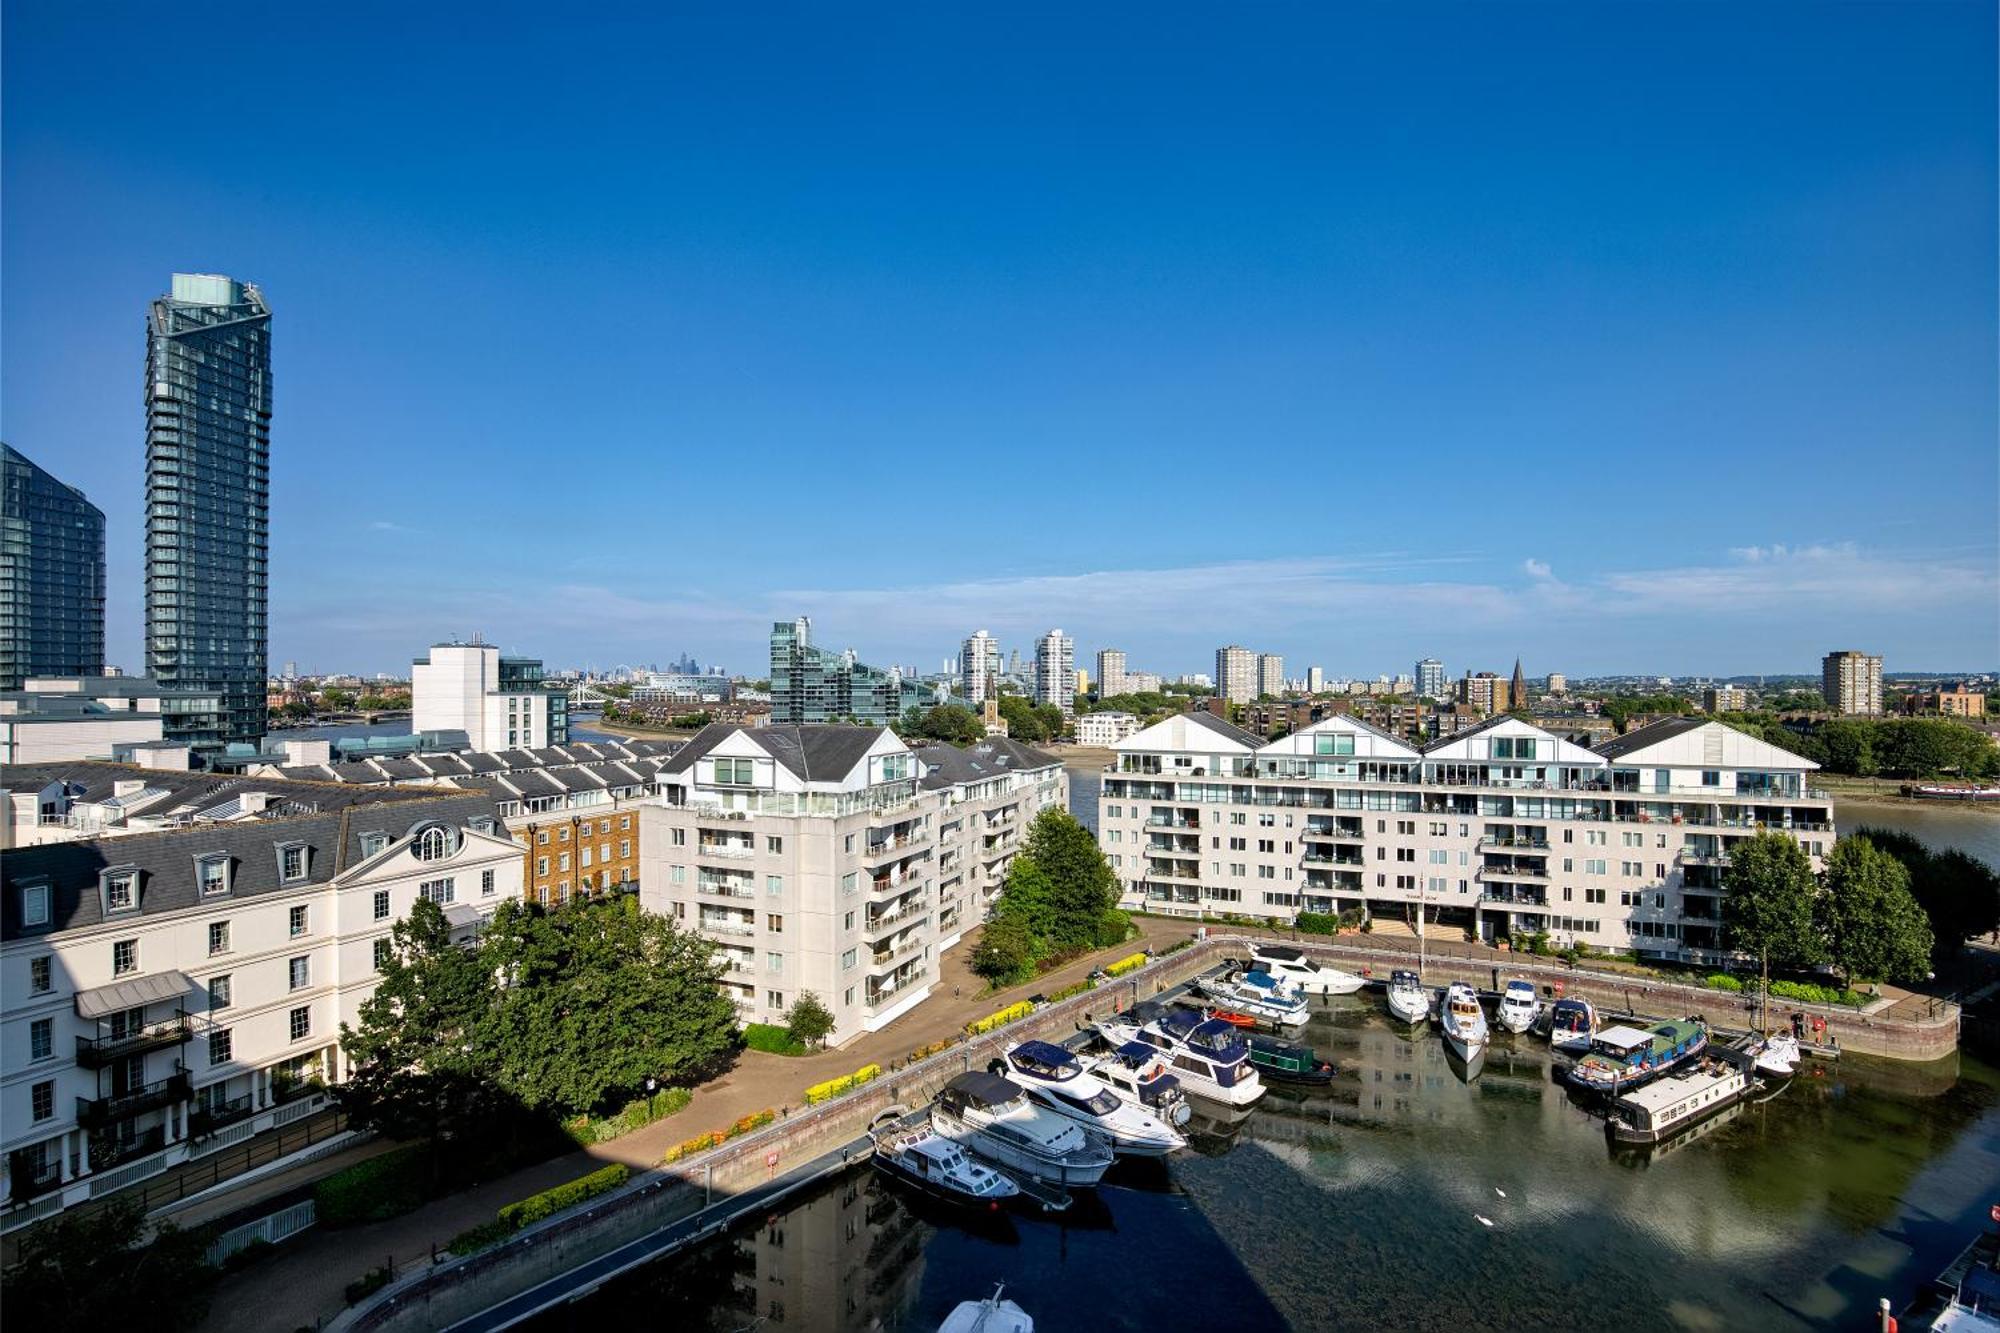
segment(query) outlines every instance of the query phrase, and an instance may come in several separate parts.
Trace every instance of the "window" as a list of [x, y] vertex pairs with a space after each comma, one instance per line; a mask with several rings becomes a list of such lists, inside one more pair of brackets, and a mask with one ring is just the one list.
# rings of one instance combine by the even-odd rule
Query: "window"
[[129, 974], [138, 970], [138, 941], [131, 939], [113, 942], [113, 976], [120, 976]]
[[289, 1014], [289, 1032], [291, 1041], [297, 1041], [309, 1036], [311, 1029], [311, 1011], [309, 1006], [300, 1006], [292, 1009]]
[[213, 956], [230, 952], [230, 921], [224, 920], [210, 923], [208, 927], [208, 954]]
[[290, 959], [289, 968], [290, 989], [295, 990], [304, 988], [310, 985], [310, 956], [298, 956]]
[[774, 875], [768, 875], [766, 881], [767, 895], [775, 897], [782, 896], [784, 886], [782, 876]]
[[372, 916], [374, 920], [386, 920], [390, 915], [390, 893], [386, 890], [378, 890], [373, 893], [372, 908]]
[[670, 867], [670, 883], [680, 885], [685, 883], [685, 867], [678, 865]]
[[785, 1005], [785, 998], [782, 992], [773, 990], [767, 992], [767, 1006], [775, 1010], [782, 1010]]
[[719, 758], [714, 761], [714, 782], [720, 785], [751, 785], [754, 781], [754, 761], [746, 758]]
[[686, 846], [686, 833], [688, 831], [684, 828], [675, 828], [671, 830], [671, 844], [675, 846]]
[[850, 970], [857, 965], [858, 957], [858, 950], [851, 948], [841, 955], [841, 969]]
[[233, 1004], [233, 977], [227, 973], [211, 978], [208, 983], [209, 1007], [211, 1011], [225, 1009]]
[[549, 835], [546, 830], [542, 830], [537, 833], [536, 840], [539, 845], [547, 845], [549, 841]]
[[372, 953], [373, 957], [373, 966], [378, 972], [386, 966], [391, 956], [392, 948], [392, 940], [388, 937], [382, 937], [373, 941]]
[[766, 836], [766, 851], [771, 854], [782, 854], [783, 848], [783, 838], [779, 836]]
[[233, 1037], [231, 1028], [211, 1029], [208, 1035], [208, 1059], [211, 1066], [221, 1065], [230, 1062], [233, 1054]]
[[851, 833], [844, 836], [844, 853], [852, 854], [855, 850], [855, 836]]
[[293, 905], [289, 910], [289, 935], [294, 938], [307, 934], [309, 926], [308, 909], [307, 905]]
[[432, 824], [423, 828], [413, 839], [413, 853], [418, 860], [429, 861], [444, 859], [455, 851], [455, 835], [451, 829], [441, 824]]
[[599, 831], [600, 835], [608, 835], [611, 831], [611, 822], [609, 818], [605, 817], [599, 821]]
[[[129, 871], [107, 872], [105, 879], [105, 894], [106, 910], [115, 912], [131, 910], [137, 906], [136, 885], [136, 873]], [[203, 892], [210, 891], [204, 878]], [[203, 871], [205, 877], [209, 865], [205, 861]]]
[[24, 928], [46, 927], [50, 920], [51, 889], [47, 883], [37, 883], [22, 887], [22, 916]]
[[857, 886], [857, 872], [848, 872], [843, 875], [842, 882], [842, 891], [844, 896], [850, 896], [856, 892]]
[[30, 1058], [37, 1061], [49, 1058], [53, 1054], [52, 1020], [48, 1018], [33, 1020], [30, 1026]]
[[453, 903], [455, 894], [455, 882], [451, 877], [422, 882], [419, 895], [441, 907]]
[[631, 815], [620, 816], [619, 827], [621, 831], [629, 831], [631, 827]]
[[38, 1122], [53, 1118], [54, 1110], [54, 1094], [55, 1084], [52, 1079], [32, 1084], [31, 1093], [31, 1113], [33, 1121]]
[[229, 888], [228, 877], [229, 862], [226, 857], [216, 856], [200, 858], [197, 863], [199, 891], [203, 897], [227, 893]]
[[374, 856], [384, 850], [392, 841], [389, 834], [371, 831], [361, 834], [360, 839], [361, 852], [364, 859]]
[[[630, 857], [630, 840], [625, 839], [621, 839], [618, 844], [618, 852], [617, 854], [620, 859], [626, 859]], [[606, 855], [609, 855], [608, 850]]]
[[568, 872], [571, 868], [571, 860], [570, 853], [563, 852], [558, 854], [557, 863], [557, 869], [561, 872]]
[[30, 959], [30, 992], [37, 995], [46, 994], [52, 990], [52, 981], [51, 960], [47, 955]]
[[280, 848], [280, 863], [281, 881], [288, 883], [305, 879], [307, 874], [307, 848], [303, 845], [291, 845]]
[[855, 926], [855, 912], [849, 911], [844, 914], [844, 920], [843, 929], [851, 931]]
[[783, 923], [783, 916], [779, 914], [767, 914], [767, 929], [773, 933], [782, 933], [784, 928]]
[[580, 848], [579, 863], [579, 869], [588, 869], [594, 864], [594, 849], [587, 845]]
[[481, 896], [493, 896], [496, 892], [496, 872], [490, 868], [482, 871], [481, 882]]
[[1721, 772], [1716, 770], [1704, 770], [1701, 774], [1701, 784], [1705, 787], [1721, 787]]
[[776, 952], [767, 952], [767, 970], [772, 973], [781, 973], [783, 969], [783, 954]]
[[537, 877], [544, 877], [548, 875], [550, 867], [550, 862], [548, 856], [543, 856], [536, 859], [536, 868], [535, 873]]

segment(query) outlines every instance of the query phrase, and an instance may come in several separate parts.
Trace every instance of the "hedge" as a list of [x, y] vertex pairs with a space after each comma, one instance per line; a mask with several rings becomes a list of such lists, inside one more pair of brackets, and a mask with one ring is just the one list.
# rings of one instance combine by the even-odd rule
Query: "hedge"
[[338, 1227], [385, 1220], [413, 1210], [424, 1202], [427, 1191], [427, 1144], [414, 1142], [360, 1162], [323, 1179], [314, 1186], [315, 1220], [321, 1226]]
[[1050, 1003], [1054, 1003], [1067, 999], [1094, 989], [1097, 983], [1087, 978], [1086, 979], [1061, 988], [1051, 993], [1047, 998]]
[[804, 1055], [806, 1051], [803, 1044], [793, 1039], [788, 1028], [781, 1025], [752, 1023], [745, 1026], [743, 1030], [745, 1045], [750, 1049], [767, 1053], [790, 1056]]
[[497, 1216], [498, 1222], [516, 1231], [623, 1185], [630, 1176], [630, 1169], [622, 1164], [614, 1164], [501, 1208]]
[[873, 1080], [881, 1071], [879, 1064], [870, 1064], [848, 1075], [814, 1085], [806, 1090], [804, 1098], [807, 1105], [815, 1105], [842, 1095]]
[[1858, 1006], [1867, 1002], [1869, 997], [1852, 990], [1787, 981], [1776, 981], [1770, 985], [1770, 994], [1775, 997], [1816, 1004]]
[[737, 1119], [728, 1129], [700, 1134], [671, 1147], [662, 1158], [662, 1164], [672, 1164], [687, 1156], [718, 1146], [727, 1141], [772, 1123], [778, 1116], [771, 1108]]
[[1332, 935], [1337, 933], [1340, 926], [1339, 917], [1333, 914], [1302, 912], [1295, 917], [1294, 928], [1301, 933], [1320, 935]]
[[1725, 974], [1713, 974], [1704, 979], [1703, 983], [1706, 988], [1729, 992], [1740, 992], [1744, 989], [1743, 984], [1738, 978]]
[[449, 1252], [462, 1257], [472, 1254], [499, 1242], [513, 1233], [514, 1228], [496, 1219], [467, 1229], [453, 1238], [448, 1245]]
[[966, 1025], [965, 1031], [970, 1035], [983, 1035], [1033, 1012], [1034, 1005], [1027, 1001], [1022, 1001]]
[[677, 1113], [690, 1103], [693, 1094], [686, 1088], [667, 1088], [649, 1098], [641, 1097], [630, 1101], [614, 1115], [601, 1118], [579, 1116], [563, 1123], [565, 1133], [577, 1146], [585, 1147], [632, 1132], [654, 1121]]
[[1108, 965], [1105, 969], [1107, 975], [1115, 977], [1123, 975], [1145, 965], [1148, 960], [1148, 955], [1142, 952], [1130, 955]]

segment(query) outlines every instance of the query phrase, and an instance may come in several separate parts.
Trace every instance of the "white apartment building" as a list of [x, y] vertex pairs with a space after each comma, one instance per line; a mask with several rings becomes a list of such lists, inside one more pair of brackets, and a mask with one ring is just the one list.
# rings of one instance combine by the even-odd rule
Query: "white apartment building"
[[746, 1021], [778, 1022], [801, 991], [813, 991], [835, 1016], [836, 1045], [882, 1027], [920, 1003], [938, 979], [938, 956], [985, 916], [1033, 817], [1046, 807], [1066, 805], [1066, 779], [1058, 759], [997, 737], [962, 749], [938, 744], [913, 750], [887, 728], [820, 725], [743, 728], [716, 724], [695, 735], [662, 769], [660, 798], [640, 809], [641, 903], [716, 941], [728, 965], [725, 981]]
[[1108, 747], [1137, 733], [1141, 728], [1140, 719], [1128, 713], [1112, 710], [1087, 713], [1079, 716], [1076, 723], [1076, 738], [1080, 745]]
[[391, 926], [423, 895], [437, 901], [457, 927], [476, 932], [502, 899], [520, 896], [522, 852], [495, 824], [492, 800], [484, 794], [265, 782], [256, 818], [239, 818], [248, 793], [226, 797], [212, 819], [196, 814], [174, 829], [49, 844], [7, 854], [0, 883], [0, 1146], [9, 1226], [50, 1214], [311, 1114], [326, 1104], [322, 1086], [346, 1076], [337, 1036], [372, 990]]
[[1304, 683], [1304, 688], [1308, 694], [1318, 694], [1325, 690], [1326, 683], [1323, 669], [1316, 665], [1308, 668]]
[[97, 676], [33, 678], [24, 681], [22, 690], [0, 692], [0, 765], [94, 758], [110, 759], [123, 748], [160, 746], [164, 740], [159, 686], [149, 678]]
[[1436, 659], [1425, 658], [1416, 663], [1414, 677], [1414, 689], [1417, 696], [1433, 699], [1443, 699], [1447, 697], [1445, 669], [1443, 663]]
[[1831, 800], [1807, 784], [1815, 764], [1715, 721], [1673, 718], [1586, 750], [1509, 716], [1498, 718], [1420, 751], [1346, 716], [1332, 718], [1270, 743], [1199, 712], [1169, 719], [1119, 743], [1100, 796], [1100, 843], [1124, 884], [1126, 904], [1187, 915], [1226, 912], [1286, 921], [1299, 912], [1348, 911], [1466, 930], [1482, 940], [1547, 930], [1556, 942], [1706, 962], [1718, 960], [1721, 875], [1731, 844], [1764, 828], [1789, 832], [1818, 864], [1835, 837]]
[[1239, 645], [1230, 645], [1217, 649], [1214, 688], [1228, 702], [1250, 702], [1256, 697], [1258, 682], [1258, 655], [1250, 650]]
[[1567, 679], [1565, 674], [1560, 672], [1549, 672], [1546, 678], [1545, 693], [1552, 695], [1564, 695], [1567, 691]]
[[1099, 697], [1105, 699], [1128, 692], [1127, 656], [1123, 651], [1112, 649], [1102, 649], [1096, 655], [1097, 687]]
[[1822, 693], [1828, 708], [1837, 715], [1879, 716], [1883, 713], [1882, 678], [1882, 657], [1851, 650], [1831, 652], [1823, 658]]
[[474, 751], [560, 746], [568, 742], [568, 692], [542, 683], [542, 663], [536, 659], [502, 655], [497, 647], [476, 642], [434, 644], [426, 656], [415, 659], [412, 668], [412, 733], [463, 731]]
[[1267, 695], [1274, 697], [1282, 696], [1285, 692], [1282, 656], [1273, 654], [1260, 654], [1257, 663], [1257, 693], [1260, 697]]
[[981, 629], [963, 641], [959, 658], [960, 691], [968, 704], [975, 706], [996, 695], [1001, 674], [1001, 657], [998, 643], [986, 630]]
[[1066, 716], [1073, 714], [1076, 688], [1073, 639], [1058, 628], [1051, 630], [1037, 640], [1034, 667], [1034, 696], [1037, 703], [1058, 705]]

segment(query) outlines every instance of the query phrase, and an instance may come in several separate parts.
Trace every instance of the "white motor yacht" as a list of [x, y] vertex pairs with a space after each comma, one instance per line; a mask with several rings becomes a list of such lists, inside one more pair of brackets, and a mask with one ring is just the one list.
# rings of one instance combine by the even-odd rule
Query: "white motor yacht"
[[1226, 1022], [1176, 1008], [1152, 1018], [1143, 1018], [1137, 1009], [1098, 1024], [1099, 1032], [1115, 1046], [1138, 1041], [1161, 1053], [1189, 1093], [1232, 1106], [1248, 1106], [1262, 1096], [1264, 1089], [1258, 1072], [1250, 1062], [1248, 1047], [1238, 1029]]
[[1413, 1026], [1426, 1022], [1430, 1016], [1431, 996], [1415, 971], [1397, 968], [1392, 974], [1386, 990], [1386, 1001], [1390, 1013], [1401, 1022]]
[[1184, 1136], [1149, 1108], [1123, 1099], [1082, 1064], [1076, 1055], [1061, 1046], [1042, 1041], [1026, 1041], [1011, 1047], [990, 1072], [1003, 1074], [1026, 1089], [1028, 1096], [1049, 1110], [1107, 1138], [1116, 1153], [1129, 1156], [1162, 1156], [1187, 1144]]
[[1557, 1000], [1551, 1012], [1550, 1041], [1556, 1051], [1578, 1055], [1587, 1052], [1598, 1029], [1598, 1017], [1590, 1000], [1580, 997], [1567, 997]]
[[1018, 1304], [1002, 1297], [1003, 1288], [997, 1286], [994, 1294], [984, 1300], [960, 1302], [939, 1327], [938, 1333], [1033, 1333], [1034, 1321]]
[[939, 1135], [927, 1121], [903, 1122], [874, 1133], [875, 1149], [873, 1160], [879, 1169], [947, 1202], [993, 1206], [1019, 1193], [1017, 1184], [1003, 1173], [974, 1160], [957, 1144]]
[[1145, 1109], [1170, 1125], [1180, 1127], [1188, 1123], [1192, 1113], [1178, 1078], [1169, 1071], [1167, 1055], [1153, 1047], [1134, 1040], [1086, 1061], [1084, 1066], [1121, 1100]]
[[1510, 979], [1506, 984], [1498, 1010], [1499, 1024], [1509, 1032], [1519, 1034], [1527, 1031], [1538, 1019], [1543, 1009], [1533, 983], [1520, 979]]
[[1488, 1023], [1476, 992], [1466, 983], [1454, 982], [1447, 989], [1441, 1013], [1441, 1022], [1446, 1040], [1457, 1055], [1469, 1063], [1484, 1049], [1489, 1038]]
[[1288, 982], [1307, 995], [1346, 995], [1359, 991], [1365, 983], [1362, 977], [1317, 961], [1294, 946], [1258, 943], [1251, 946], [1252, 958], [1259, 968], [1275, 977]]
[[1307, 1001], [1297, 989], [1265, 972], [1253, 970], [1234, 977], [1203, 983], [1202, 990], [1219, 1005], [1261, 1021], [1276, 1025], [1293, 1026], [1305, 1023], [1309, 1016]]
[[956, 1077], [944, 1088], [931, 1108], [931, 1125], [942, 1136], [1003, 1167], [1058, 1185], [1095, 1186], [1115, 1159], [1107, 1139], [1030, 1099], [1025, 1089], [1004, 1076], [973, 1070]]
[[1785, 1078], [1792, 1076], [1803, 1055], [1797, 1039], [1788, 1033], [1779, 1033], [1764, 1038], [1752, 1047], [1756, 1072], [1770, 1077]]

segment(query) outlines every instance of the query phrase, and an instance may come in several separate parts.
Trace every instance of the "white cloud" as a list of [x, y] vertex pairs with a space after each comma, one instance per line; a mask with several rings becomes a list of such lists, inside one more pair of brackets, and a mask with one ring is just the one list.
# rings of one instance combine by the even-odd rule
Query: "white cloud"
[[1554, 578], [1551, 565], [1547, 562], [1531, 557], [1523, 561], [1523, 568], [1530, 577], [1540, 580], [1546, 580]]

